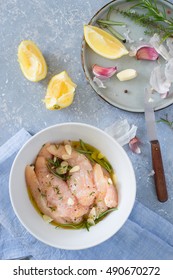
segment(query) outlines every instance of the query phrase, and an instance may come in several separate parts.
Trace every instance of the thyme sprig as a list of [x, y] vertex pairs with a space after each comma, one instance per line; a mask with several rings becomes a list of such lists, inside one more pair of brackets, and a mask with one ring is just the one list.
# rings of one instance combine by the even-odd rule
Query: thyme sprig
[[[164, 40], [169, 37], [173, 37], [173, 18], [171, 17], [168, 18], [164, 7], [161, 4], [161, 7], [158, 7], [157, 2], [156, 0], [139, 0], [136, 4], [132, 5], [130, 9], [125, 11], [118, 9], [114, 9], [117, 11], [125, 17], [127, 17], [134, 21], [135, 23], [145, 27], [148, 29], [145, 32], [145, 34], [152, 35], [155, 33], [161, 34], [162, 38], [162, 40]], [[142, 14], [137, 11], [137, 8], [143, 8], [141, 9], [147, 12]], [[127, 2], [137, 2], [134, 0], [127, 0]]]
[[[157, 5], [157, 0], [138, 0], [137, 4], [134, 5], [130, 8], [133, 9], [139, 7], [147, 11], [147, 14], [146, 12], [145, 17], [149, 18], [152, 17], [155, 21], [156, 22], [163, 22], [167, 24], [173, 29], [173, 18], [170, 17], [168, 20], [168, 18], [164, 7], [162, 5], [160, 10]], [[134, 0], [127, 0], [127, 2], [137, 2]]]

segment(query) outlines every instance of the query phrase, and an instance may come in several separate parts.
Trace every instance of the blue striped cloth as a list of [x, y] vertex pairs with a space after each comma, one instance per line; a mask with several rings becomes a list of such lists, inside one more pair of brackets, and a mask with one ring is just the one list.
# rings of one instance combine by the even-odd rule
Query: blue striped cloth
[[142, 204], [136, 201], [132, 212], [129, 218], [122, 228], [113, 237], [99, 245], [89, 249], [75, 251], [58, 249], [48, 246], [37, 240], [25, 230], [25, 229], [20, 223], [15, 215], [10, 202], [8, 184], [10, 169], [17, 152], [22, 146], [31, 136], [25, 129], [22, 129], [14, 136], [3, 145], [0, 148], [0, 231], [0, 259], [19, 259], [29, 257], [32, 259], [42, 259], [81, 260], [87, 259], [94, 260], [105, 259], [118, 260], [131, 260], [129, 259], [137, 260], [151, 259], [168, 260], [173, 260], [173, 225], [142, 205]]

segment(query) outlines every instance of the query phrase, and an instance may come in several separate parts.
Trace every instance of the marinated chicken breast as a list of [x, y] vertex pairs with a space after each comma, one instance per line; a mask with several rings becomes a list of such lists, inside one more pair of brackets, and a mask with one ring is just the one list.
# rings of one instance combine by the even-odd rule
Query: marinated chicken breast
[[108, 209], [116, 207], [118, 204], [118, 194], [116, 188], [113, 184], [109, 173], [97, 163], [92, 162], [83, 154], [74, 149], [68, 141], [64, 144], [60, 144], [60, 145], [47, 143], [40, 149], [33, 166], [26, 165], [25, 175], [27, 186], [41, 213], [51, 218], [55, 222], [59, 224], [77, 224], [86, 219], [90, 224], [94, 224], [94, 220], [102, 213]]

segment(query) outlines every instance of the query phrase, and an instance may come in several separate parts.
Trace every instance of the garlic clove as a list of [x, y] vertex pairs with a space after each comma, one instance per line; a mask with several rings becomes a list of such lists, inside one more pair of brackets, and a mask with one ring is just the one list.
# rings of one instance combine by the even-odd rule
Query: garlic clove
[[127, 69], [125, 70], [124, 70], [120, 72], [117, 74], [117, 78], [121, 81], [125, 81], [130, 80], [136, 77], [137, 75], [137, 74], [136, 70], [132, 69]]
[[69, 172], [69, 173], [73, 173], [79, 171], [80, 170], [80, 166], [76, 165], [77, 166], [72, 167]]
[[44, 215], [42, 216], [44, 221], [47, 223], [49, 223], [53, 221], [54, 220], [50, 217], [46, 215]]
[[140, 142], [139, 138], [138, 137], [134, 137], [134, 138], [130, 140], [129, 145], [129, 146], [132, 151], [133, 152], [137, 154], [140, 154], [141, 152], [141, 150], [139, 146]]
[[117, 67], [103, 67], [96, 64], [94, 64], [92, 70], [95, 77], [102, 79], [106, 79], [112, 77], [117, 71]]
[[136, 56], [137, 60], [148, 60], [153, 61], [158, 59], [159, 55], [157, 51], [156, 52], [155, 48], [147, 46], [145, 46], [140, 48], [139, 48], [136, 53]]
[[67, 160], [71, 158], [71, 155], [65, 154], [63, 154], [62, 157], [62, 159], [66, 161]]
[[72, 153], [72, 149], [71, 145], [67, 144], [65, 145], [65, 149], [68, 155], [71, 155]]

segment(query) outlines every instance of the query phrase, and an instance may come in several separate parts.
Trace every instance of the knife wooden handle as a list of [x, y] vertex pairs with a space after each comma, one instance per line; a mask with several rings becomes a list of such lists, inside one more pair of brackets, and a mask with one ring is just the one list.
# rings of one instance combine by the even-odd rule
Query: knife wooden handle
[[164, 202], [167, 201], [168, 197], [166, 184], [162, 159], [160, 145], [158, 140], [155, 140], [151, 141], [151, 148], [152, 158], [153, 168], [155, 173], [154, 175], [156, 190], [157, 195], [158, 199], [160, 202]]

